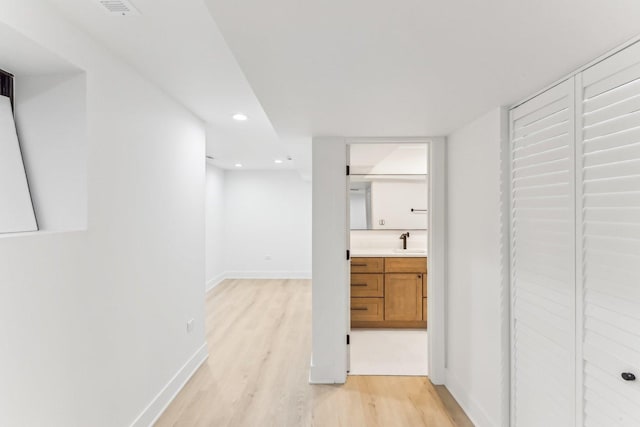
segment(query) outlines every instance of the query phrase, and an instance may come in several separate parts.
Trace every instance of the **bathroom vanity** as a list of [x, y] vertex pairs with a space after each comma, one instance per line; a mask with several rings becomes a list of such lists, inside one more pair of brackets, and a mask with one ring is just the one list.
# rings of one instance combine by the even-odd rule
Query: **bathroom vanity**
[[404, 252], [374, 253], [351, 257], [351, 328], [427, 328], [427, 257]]

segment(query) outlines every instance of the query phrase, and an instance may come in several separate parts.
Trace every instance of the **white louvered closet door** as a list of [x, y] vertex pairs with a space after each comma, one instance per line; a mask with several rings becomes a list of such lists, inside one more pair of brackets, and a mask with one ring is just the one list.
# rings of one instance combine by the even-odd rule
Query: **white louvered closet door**
[[[583, 364], [584, 374], [582, 388], [584, 395], [584, 425], [590, 427], [640, 426], [640, 44], [636, 44], [591, 67], [577, 77], [578, 121], [577, 147], [578, 172], [577, 200], [579, 211], [578, 243], [582, 250], [578, 255], [579, 266], [578, 281], [584, 299], [583, 326]], [[636, 381], [623, 380], [622, 373], [632, 373], [639, 377]]]
[[575, 155], [575, 133], [574, 80], [570, 79], [511, 110], [512, 248], [512, 422], [517, 427], [561, 427], [574, 426], [575, 418]]

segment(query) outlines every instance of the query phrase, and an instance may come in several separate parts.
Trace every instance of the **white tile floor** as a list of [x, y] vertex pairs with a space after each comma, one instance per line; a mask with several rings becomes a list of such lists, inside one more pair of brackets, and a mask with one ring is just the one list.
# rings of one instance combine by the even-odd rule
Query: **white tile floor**
[[427, 330], [393, 329], [352, 329], [350, 335], [350, 375], [385, 375], [408, 376], [428, 376]]

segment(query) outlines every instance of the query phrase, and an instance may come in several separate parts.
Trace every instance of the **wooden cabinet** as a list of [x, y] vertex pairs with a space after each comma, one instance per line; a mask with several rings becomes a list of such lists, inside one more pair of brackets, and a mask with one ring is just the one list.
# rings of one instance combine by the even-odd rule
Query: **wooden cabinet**
[[426, 328], [427, 284], [427, 259], [423, 257], [357, 257], [351, 259], [351, 323], [353, 328]]
[[384, 274], [359, 274], [351, 274], [351, 297], [384, 297]]
[[385, 272], [384, 267], [385, 258], [363, 257], [355, 257], [351, 259], [351, 273], [381, 273]]
[[399, 258], [385, 258], [384, 269], [385, 273], [427, 273], [427, 263], [425, 257], [416, 258], [410, 257], [412, 258]]
[[422, 320], [422, 295], [423, 281], [422, 274], [408, 273], [390, 273], [385, 275], [384, 319], [392, 321], [418, 321]]
[[351, 317], [352, 321], [384, 321], [384, 298], [351, 298]]

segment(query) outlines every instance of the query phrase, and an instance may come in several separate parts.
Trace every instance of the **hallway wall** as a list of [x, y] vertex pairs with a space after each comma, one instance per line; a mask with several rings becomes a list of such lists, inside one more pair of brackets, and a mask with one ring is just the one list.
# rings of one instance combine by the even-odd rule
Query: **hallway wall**
[[508, 378], [505, 374], [509, 362], [503, 351], [508, 345], [504, 319], [504, 308], [508, 301], [503, 291], [505, 276], [502, 266], [504, 251], [502, 228], [503, 214], [501, 200], [501, 159], [506, 119], [502, 109], [497, 108], [448, 136], [447, 147], [448, 223], [447, 314], [447, 363], [446, 386], [478, 427], [506, 425]]
[[311, 278], [311, 182], [303, 180], [298, 172], [290, 170], [277, 171], [233, 170], [222, 170], [210, 165], [207, 170], [207, 232], [208, 236], [207, 255], [208, 270], [207, 274], [208, 290], [223, 278]]
[[226, 276], [225, 254], [226, 250], [225, 245], [225, 171], [211, 164], [207, 163], [206, 170], [206, 195], [205, 199], [206, 211], [206, 290], [210, 290], [222, 281]]
[[[203, 285], [205, 281], [204, 234], [205, 133], [203, 123], [77, 28], [68, 23], [49, 2], [40, 0], [7, 0], [0, 9], [0, 20], [87, 72], [87, 137], [88, 230], [76, 232], [18, 234], [0, 237], [0, 323], [2, 380], [0, 384], [0, 426], [97, 426], [149, 425], [188, 374], [207, 356], [204, 338]], [[194, 329], [187, 333], [186, 322], [192, 318]]]

